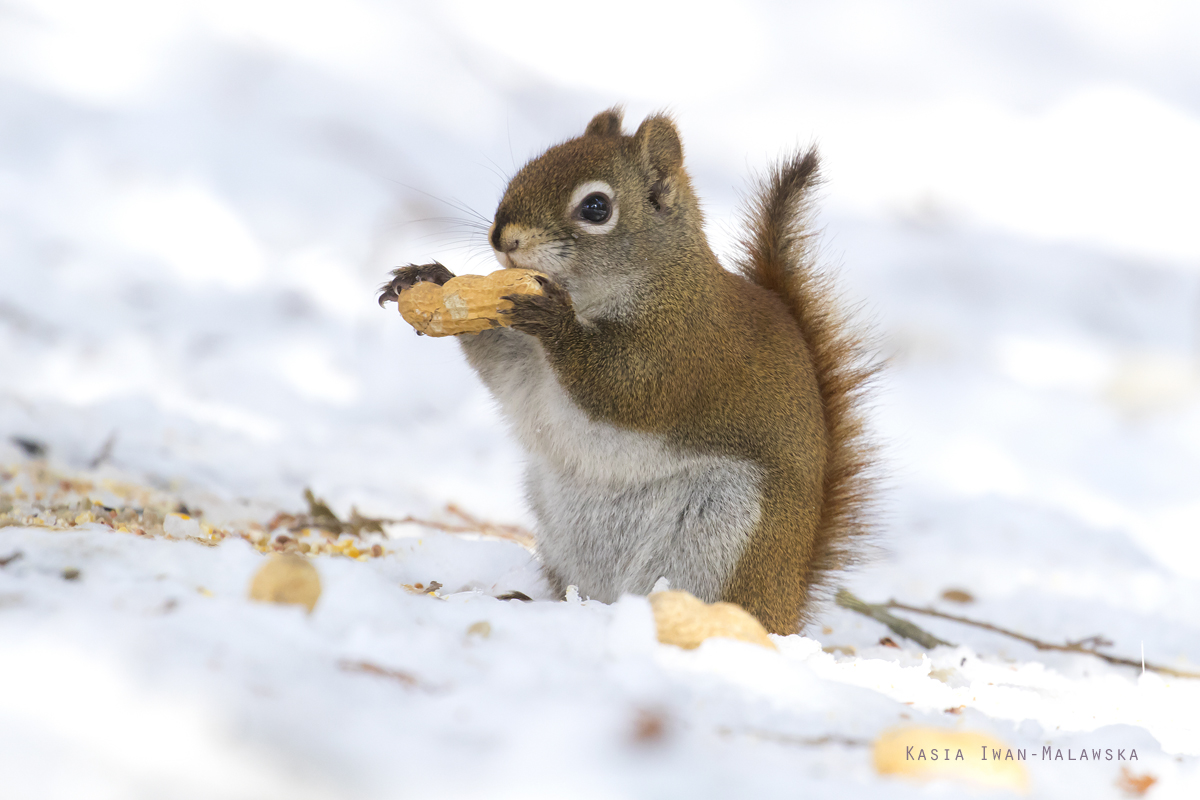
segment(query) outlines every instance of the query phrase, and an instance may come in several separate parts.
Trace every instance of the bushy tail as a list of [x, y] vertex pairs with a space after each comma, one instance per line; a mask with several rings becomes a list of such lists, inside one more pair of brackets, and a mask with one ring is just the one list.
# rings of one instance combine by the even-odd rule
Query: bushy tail
[[872, 501], [874, 450], [864, 436], [863, 393], [879, 367], [868, 362], [864, 342], [851, 329], [832, 292], [828, 277], [815, 271], [812, 234], [806, 227], [810, 209], [810, 192], [818, 182], [818, 157], [812, 149], [775, 168], [764, 181], [747, 211], [747, 236], [742, 242], [744, 256], [737, 265], [743, 276], [782, 297], [796, 320], [813, 358], [824, 408], [828, 450], [821, 521], [816, 539], [809, 585], [810, 592], [820, 586], [830, 572], [855, 562], [856, 542], [863, 538]]

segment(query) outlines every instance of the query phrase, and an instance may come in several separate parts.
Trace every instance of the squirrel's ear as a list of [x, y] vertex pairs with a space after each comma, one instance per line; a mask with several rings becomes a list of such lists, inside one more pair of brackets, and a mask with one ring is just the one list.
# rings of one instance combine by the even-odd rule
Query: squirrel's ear
[[621, 134], [622, 110], [619, 105], [598, 114], [590, 121], [585, 131], [584, 136], [616, 136]]
[[677, 129], [668, 117], [658, 113], [644, 120], [633, 137], [643, 165], [652, 178], [652, 202], [656, 208], [661, 204], [672, 205], [677, 184], [675, 177], [682, 170], [683, 158], [682, 144]]

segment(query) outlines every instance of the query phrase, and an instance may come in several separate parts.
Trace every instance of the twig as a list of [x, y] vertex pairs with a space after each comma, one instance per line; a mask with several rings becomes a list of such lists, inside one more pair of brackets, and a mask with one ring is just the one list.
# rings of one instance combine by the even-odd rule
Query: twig
[[28, 458], [35, 459], [40, 459], [45, 457], [47, 453], [48, 447], [45, 443], [32, 438], [14, 435], [9, 437], [11, 442], [21, 449]]
[[845, 589], [840, 589], [835, 598], [837, 605], [872, 618], [886, 626], [898, 635], [910, 639], [928, 650], [940, 645], [955, 646], [950, 643], [933, 636], [913, 623], [890, 614], [883, 605], [869, 604]]
[[97, 469], [110, 458], [118, 437], [117, 431], [115, 429], [103, 443], [96, 455], [92, 458], [88, 464], [89, 469]]
[[[1140, 660], [1118, 657], [1099, 652], [1096, 648], [1083, 646], [1084, 642], [1093, 641], [1101, 642], [1106, 641], [1098, 637], [1092, 637], [1076, 642], [1069, 642], [1064, 645], [1045, 642], [989, 623], [978, 621], [928, 608], [916, 607], [891, 600], [887, 603], [876, 607], [902, 610], [941, 618], [980, 628], [1011, 637], [1031, 645], [1037, 649], [1064, 652], [1088, 654], [1114, 664], [1135, 667], [1143, 667]], [[1189, 678], [1200, 678], [1200, 673], [1186, 671], [1149, 663], [1144, 664], [1145, 669], [1176, 677]]]
[[729, 737], [741, 735], [756, 739], [787, 745], [814, 747], [829, 745], [840, 745], [850, 747], [871, 747], [872, 741], [830, 734], [814, 737], [803, 737], [787, 735], [764, 730], [752, 729], [737, 731], [727, 727], [717, 728], [717, 733], [722, 736]]
[[339, 661], [338, 665], [343, 671], [358, 672], [388, 678], [408, 687], [416, 687], [420, 685], [420, 681], [413, 675], [404, 671], [386, 668], [366, 661], [352, 661], [347, 659]]
[[446, 509], [448, 513], [455, 515], [468, 524], [476, 527], [481, 534], [512, 541], [529, 548], [534, 547], [534, 535], [522, 526], [498, 524], [482, 521], [468, 514], [455, 504], [449, 504]]
[[445, 511], [460, 520], [462, 524], [456, 524], [423, 519], [411, 516], [400, 518], [373, 518], [360, 515], [355, 507], [351, 509], [350, 519], [344, 522], [333, 512], [325, 501], [315, 496], [309, 488], [303, 491], [308, 508], [307, 512], [296, 514], [279, 513], [267, 526], [270, 531], [285, 525], [291, 531], [314, 527], [336, 534], [346, 533], [358, 537], [363, 532], [383, 532], [383, 524], [413, 524], [449, 533], [469, 533], [511, 541], [529, 549], [533, 549], [534, 539], [533, 534], [521, 526], [497, 524], [478, 519], [454, 504], [447, 504]]
[[497, 524], [477, 519], [454, 504], [448, 504], [445, 509], [447, 513], [458, 518], [464, 524], [456, 524], [423, 519], [411, 516], [384, 521], [394, 524], [414, 524], [448, 533], [470, 533], [513, 542], [530, 549], [534, 546], [534, 535], [522, 526]]

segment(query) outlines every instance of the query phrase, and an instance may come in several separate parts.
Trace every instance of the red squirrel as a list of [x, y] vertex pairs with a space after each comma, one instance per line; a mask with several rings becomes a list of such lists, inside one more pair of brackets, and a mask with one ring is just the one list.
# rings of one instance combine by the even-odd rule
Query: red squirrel
[[[849, 563], [866, 528], [872, 493], [872, 449], [864, 434], [860, 398], [874, 370], [813, 264], [806, 217], [819, 166], [815, 151], [804, 152], [776, 167], [750, 205], [742, 255], [729, 272], [709, 248], [676, 126], [664, 115], [649, 116], [632, 136], [623, 134], [621, 111], [615, 108], [594, 116], [582, 136], [552, 147], [515, 173], [497, 209], [488, 237], [500, 264], [540, 272], [543, 294], [510, 296], [509, 327], [458, 336], [467, 359], [488, 387], [528, 455], [525, 485], [537, 521], [536, 546], [548, 581], [559, 595], [571, 584], [583, 595], [610, 603], [624, 593], [648, 594], [660, 577], [708, 602], [727, 601], [742, 605], [775, 634], [795, 633], [808, 619], [815, 590], [831, 572]], [[454, 276], [440, 264], [400, 267], [382, 293], [381, 302], [418, 281], [444, 283]]]

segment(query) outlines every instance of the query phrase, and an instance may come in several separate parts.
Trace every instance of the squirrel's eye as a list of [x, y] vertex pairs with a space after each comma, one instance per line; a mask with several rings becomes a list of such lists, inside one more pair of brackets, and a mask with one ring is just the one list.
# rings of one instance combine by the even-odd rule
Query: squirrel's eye
[[595, 192], [586, 196], [579, 205], [578, 213], [582, 219], [595, 224], [602, 224], [609, 220], [613, 211], [609, 198], [603, 193]]
[[594, 180], [580, 183], [576, 186], [563, 210], [565, 216], [579, 232], [594, 235], [606, 234], [612, 231], [618, 223], [620, 209], [617, 196], [611, 185], [603, 181]]

